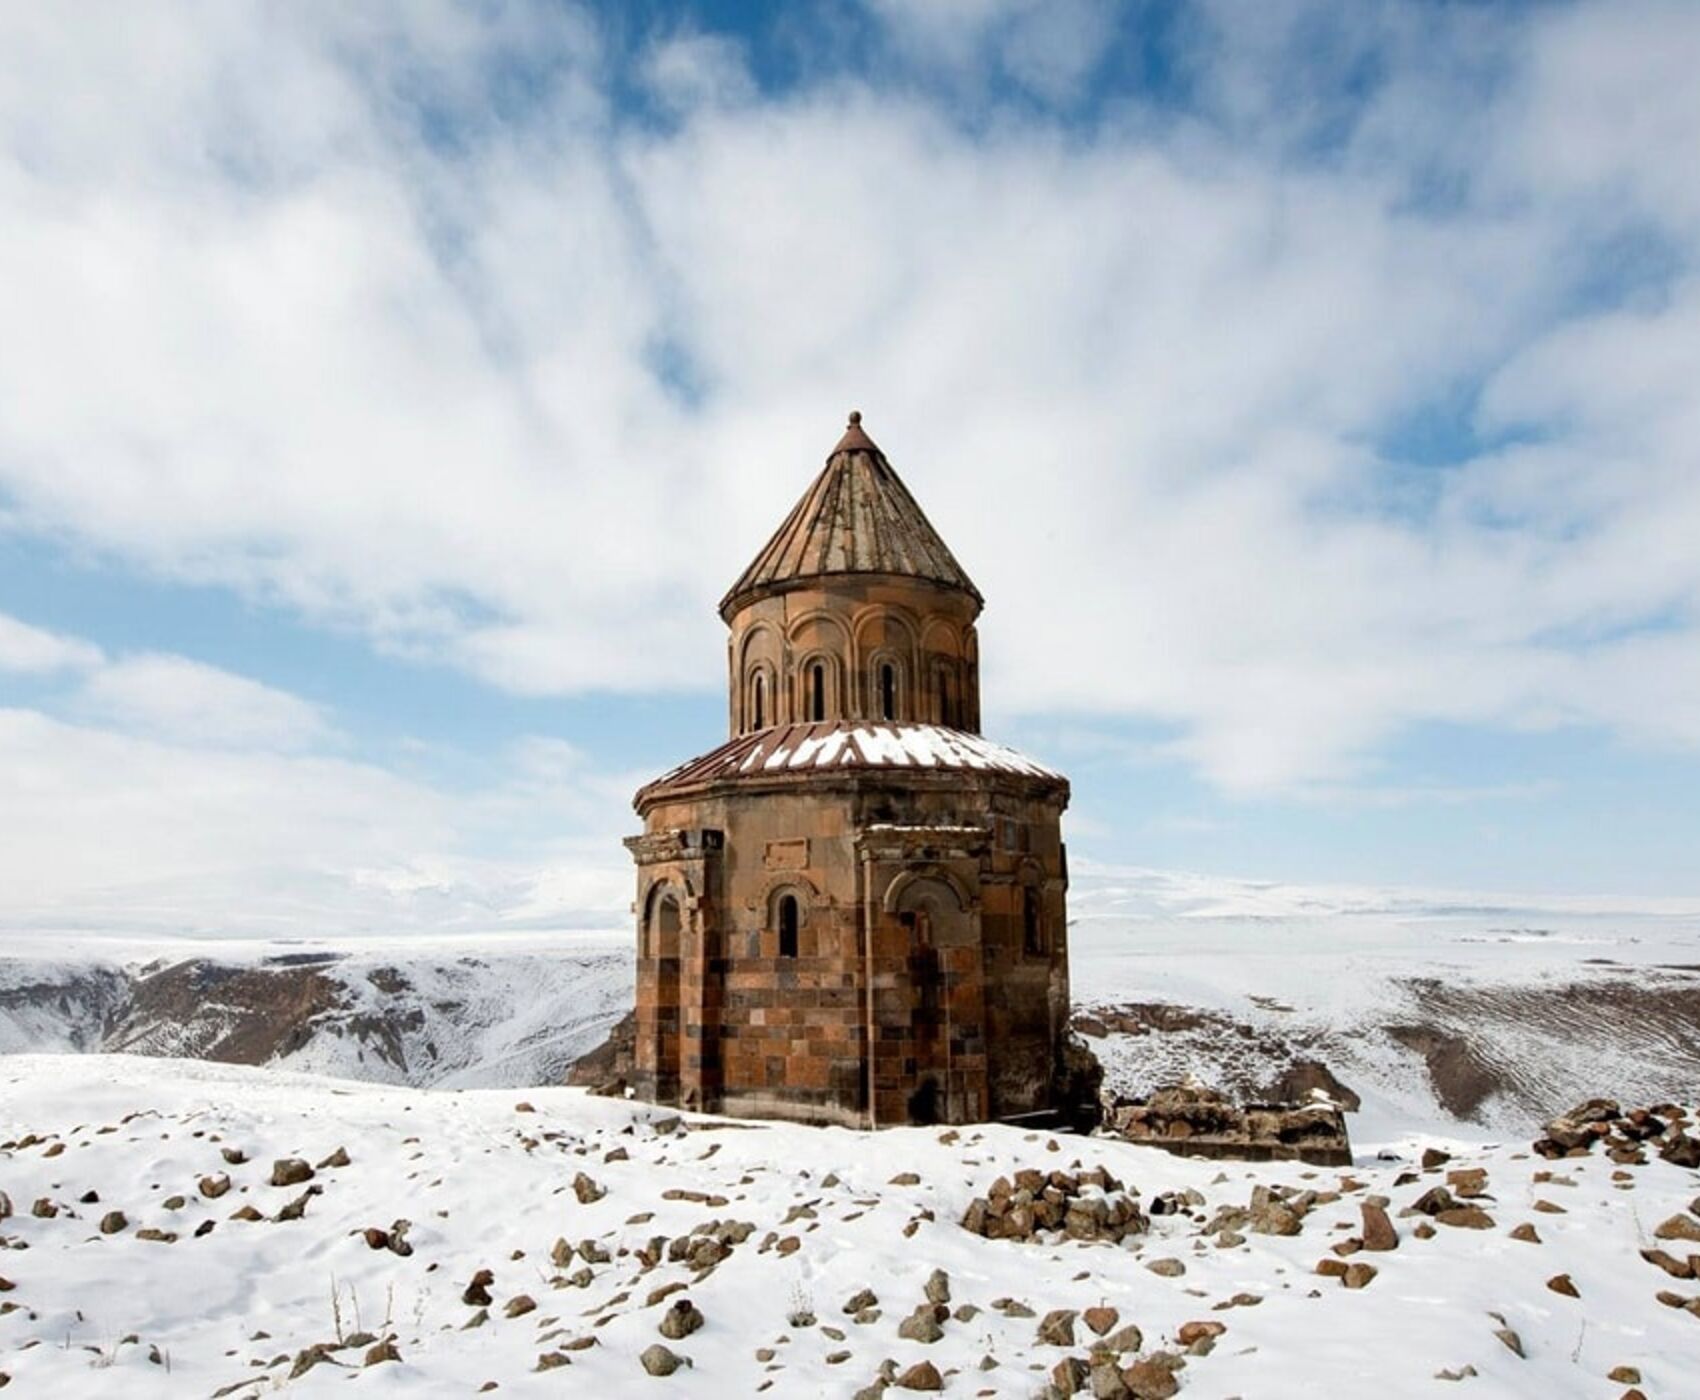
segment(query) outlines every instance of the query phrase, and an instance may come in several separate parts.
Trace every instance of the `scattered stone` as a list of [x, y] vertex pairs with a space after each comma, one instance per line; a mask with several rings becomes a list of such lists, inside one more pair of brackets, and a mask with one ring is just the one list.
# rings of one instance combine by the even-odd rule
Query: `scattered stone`
[[1607, 1379], [1619, 1384], [1632, 1385], [1639, 1385], [1641, 1381], [1641, 1374], [1636, 1366], [1620, 1365], [1613, 1368], [1607, 1375]]
[[1148, 1271], [1163, 1277], [1178, 1277], [1186, 1274], [1186, 1266], [1182, 1261], [1176, 1258], [1161, 1258], [1148, 1262], [1145, 1266]]
[[1095, 1346], [1094, 1350], [1103, 1350], [1119, 1354], [1137, 1353], [1143, 1349], [1143, 1334], [1138, 1326], [1130, 1323], [1123, 1326]]
[[1578, 1298], [1579, 1294], [1574, 1283], [1568, 1274], [1560, 1273], [1548, 1279], [1545, 1285], [1550, 1291], [1573, 1298]]
[[1443, 1369], [1435, 1373], [1435, 1379], [1455, 1382], [1474, 1377], [1478, 1374], [1473, 1366], [1467, 1364], [1457, 1369]]
[[927, 1392], [936, 1392], [943, 1390], [943, 1378], [932, 1362], [923, 1360], [899, 1374], [893, 1383], [899, 1389]]
[[223, 1172], [200, 1177], [198, 1188], [200, 1195], [208, 1199], [219, 1199], [231, 1189], [231, 1178]]
[[241, 1165], [247, 1161], [247, 1157], [243, 1149], [231, 1146], [221, 1147], [221, 1156], [227, 1165]]
[[1487, 1172], [1485, 1168], [1476, 1167], [1449, 1171], [1446, 1176], [1447, 1183], [1456, 1193], [1460, 1197], [1468, 1199], [1481, 1197], [1486, 1194], [1487, 1182]]
[[1525, 1359], [1526, 1355], [1521, 1338], [1517, 1332], [1507, 1326], [1501, 1326], [1495, 1330], [1493, 1335], [1509, 1350], [1520, 1359]]
[[1315, 1273], [1323, 1277], [1338, 1278], [1345, 1278], [1347, 1266], [1343, 1260], [1336, 1258], [1322, 1258], [1315, 1267]]
[[1647, 1262], [1660, 1268], [1671, 1277], [1681, 1280], [1695, 1278], [1695, 1261], [1699, 1256], [1690, 1256], [1687, 1261], [1677, 1259], [1662, 1249], [1650, 1248], [1640, 1250], [1641, 1257]]
[[1700, 1223], [1686, 1215], [1678, 1214], [1672, 1216], [1657, 1226], [1654, 1231], [1655, 1237], [1662, 1240], [1682, 1240], [1700, 1243]]
[[948, 1310], [941, 1305], [923, 1303], [899, 1324], [898, 1333], [900, 1338], [927, 1344], [935, 1343], [943, 1336], [942, 1321], [948, 1317]]
[[340, 1146], [317, 1164], [317, 1169], [340, 1168], [349, 1166], [351, 1162], [349, 1155], [344, 1147]]
[[681, 1298], [674, 1302], [663, 1316], [658, 1328], [660, 1334], [670, 1340], [680, 1340], [696, 1331], [704, 1325], [704, 1315], [689, 1299]]
[[656, 1343], [647, 1347], [640, 1355], [640, 1362], [644, 1370], [651, 1376], [664, 1377], [674, 1374], [686, 1360], [663, 1345]]
[[306, 1190], [279, 1209], [276, 1220], [280, 1222], [288, 1222], [304, 1218], [308, 1202], [321, 1192], [322, 1188], [317, 1185], [310, 1185]]
[[1421, 1165], [1424, 1170], [1435, 1170], [1451, 1160], [1450, 1154], [1443, 1150], [1431, 1147], [1424, 1150], [1421, 1159]]
[[371, 1346], [364, 1354], [363, 1365], [367, 1367], [392, 1362], [400, 1363], [401, 1356], [393, 1340], [387, 1338]]
[[244, 1204], [231, 1214], [230, 1219], [251, 1222], [259, 1221], [264, 1219], [262, 1214], [253, 1204]]
[[36, 1218], [48, 1219], [55, 1218], [59, 1212], [59, 1207], [48, 1198], [44, 1197], [33, 1202], [31, 1214]]
[[1342, 1280], [1345, 1287], [1349, 1289], [1360, 1289], [1366, 1287], [1376, 1276], [1378, 1271], [1374, 1266], [1364, 1262], [1354, 1262], [1347, 1265]]
[[522, 1316], [535, 1310], [537, 1305], [534, 1299], [529, 1295], [521, 1293], [510, 1298], [504, 1308], [505, 1316], [511, 1319]]
[[1085, 1362], [1075, 1357], [1067, 1357], [1055, 1363], [1050, 1372], [1051, 1384], [1055, 1391], [1063, 1396], [1074, 1396], [1086, 1387], [1090, 1372]]
[[1160, 1351], [1148, 1358], [1135, 1362], [1122, 1373], [1123, 1382], [1136, 1400], [1167, 1400], [1179, 1392], [1179, 1383], [1175, 1376], [1175, 1371], [1182, 1358]]
[[1553, 1214], [1567, 1213], [1566, 1208], [1544, 1199], [1537, 1199], [1533, 1204], [1532, 1209], [1540, 1213]]
[[1366, 1201], [1359, 1204], [1362, 1221], [1362, 1243], [1364, 1250], [1372, 1252], [1383, 1252], [1397, 1249], [1399, 1236], [1384, 1207]]
[[879, 1301], [877, 1296], [871, 1289], [863, 1288], [849, 1298], [843, 1306], [842, 1311], [846, 1314], [856, 1314], [877, 1306]]
[[1509, 1233], [1510, 1238], [1523, 1242], [1538, 1244], [1542, 1242], [1534, 1226], [1526, 1221], [1514, 1227]]
[[309, 1181], [314, 1177], [314, 1169], [307, 1161], [297, 1158], [276, 1159], [273, 1166], [270, 1182], [273, 1187], [286, 1187]]
[[1075, 1310], [1058, 1309], [1047, 1313], [1037, 1326], [1036, 1339], [1040, 1344], [1071, 1347], [1075, 1344], [1073, 1324], [1078, 1314]]
[[952, 1299], [948, 1274], [940, 1269], [934, 1269], [924, 1286], [924, 1295], [929, 1302], [937, 1304], [946, 1304]]
[[581, 1171], [576, 1174], [572, 1183], [572, 1187], [579, 1204], [591, 1204], [603, 1198], [606, 1194], [605, 1189], [585, 1173]]
[[1495, 1223], [1492, 1217], [1484, 1210], [1477, 1206], [1461, 1206], [1456, 1208], [1440, 1212], [1434, 1218], [1437, 1223], [1455, 1228], [1480, 1229], [1492, 1229]]
[[921, 1179], [918, 1174], [911, 1172], [901, 1172], [889, 1180], [888, 1185], [903, 1187], [918, 1185]]
[[1119, 1313], [1116, 1308], [1107, 1306], [1096, 1306], [1085, 1309], [1081, 1316], [1083, 1322], [1094, 1335], [1101, 1337], [1114, 1328], [1119, 1320]]
[[490, 1269], [480, 1269], [474, 1275], [462, 1295], [462, 1303], [468, 1306], [486, 1308], [492, 1305], [493, 1300], [488, 1290], [494, 1281], [494, 1275]]
[[99, 1232], [105, 1235], [120, 1233], [128, 1227], [128, 1221], [124, 1212], [120, 1210], [114, 1210], [105, 1214], [99, 1223]]
[[1177, 1332], [1177, 1339], [1182, 1346], [1190, 1347], [1201, 1339], [1218, 1337], [1226, 1333], [1226, 1325], [1218, 1321], [1210, 1320], [1184, 1322]]

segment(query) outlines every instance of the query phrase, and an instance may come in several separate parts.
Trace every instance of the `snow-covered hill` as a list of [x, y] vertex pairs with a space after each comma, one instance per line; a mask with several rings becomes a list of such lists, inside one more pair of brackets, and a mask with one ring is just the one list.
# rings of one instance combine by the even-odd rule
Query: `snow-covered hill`
[[[1070, 938], [1076, 1023], [1107, 1066], [1110, 1088], [1137, 1094], [1190, 1073], [1244, 1097], [1301, 1092], [1318, 1063], [1363, 1100], [1355, 1132], [1467, 1123], [1519, 1134], [1575, 1098], [1607, 1091], [1646, 1101], [1686, 1094], [1700, 1079], [1700, 917], [1664, 912], [1442, 906], [1359, 894], [1215, 886], [1188, 892], [1089, 874], [1078, 878]], [[0, 957], [0, 1052], [109, 1050], [263, 1064], [415, 1086], [511, 1087], [560, 1082], [568, 1065], [598, 1043], [632, 1000], [631, 935], [620, 932], [299, 941], [8, 940]]]
[[[958, 1395], [1029, 1398], [1109, 1346], [1146, 1395], [1275, 1397], [1451, 1394], [1441, 1377], [1466, 1377], [1465, 1396], [1616, 1396], [1636, 1382], [1651, 1396], [1691, 1393], [1700, 1318], [1674, 1305], [1700, 1290], [1641, 1256], [1660, 1247], [1680, 1272], [1700, 1247], [1700, 1174], [1657, 1159], [1628, 1167], [1594, 1154], [1552, 1163], [1530, 1156], [1526, 1142], [1448, 1138], [1452, 1161], [1422, 1172], [1418, 1138], [1363, 1144], [1349, 1172], [1186, 1160], [1113, 1140], [1059, 1137], [1004, 1127], [859, 1132], [688, 1118], [575, 1090], [428, 1092], [201, 1063], [111, 1056], [0, 1059], [0, 1184], [16, 1213], [0, 1223], [0, 1366], [13, 1394], [64, 1398], [380, 1394], [866, 1396], [882, 1371]], [[1122, 1242], [988, 1240], [958, 1225], [972, 1200], [1022, 1169], [1111, 1172], [1151, 1218]], [[1450, 1189], [1479, 1209], [1450, 1221], [1400, 1213], [1456, 1170]], [[1348, 1252], [1369, 1230], [1364, 1205], [1387, 1199], [1396, 1247]], [[270, 1185], [280, 1158], [320, 1164], [307, 1181]], [[1260, 1188], [1291, 1188], [1281, 1209]]]
[[137, 942], [82, 938], [56, 946], [12, 944], [0, 962], [0, 1053], [73, 1050], [141, 1053], [284, 1067], [383, 1082], [458, 1087], [558, 1082], [572, 1062], [598, 1043], [631, 1002], [630, 941], [608, 935], [565, 934], [349, 941], [339, 943], [180, 940]]

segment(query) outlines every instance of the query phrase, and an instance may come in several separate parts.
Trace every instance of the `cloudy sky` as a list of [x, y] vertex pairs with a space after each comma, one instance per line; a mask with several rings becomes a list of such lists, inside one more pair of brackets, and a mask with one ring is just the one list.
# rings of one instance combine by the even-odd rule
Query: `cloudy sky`
[[1682, 0], [1512, 5], [835, 0], [815, 6], [115, 2], [0, 6], [0, 927], [245, 932], [608, 924], [624, 916], [631, 789], [724, 736], [723, 631], [713, 604], [814, 474], [854, 405], [989, 599], [983, 630], [987, 730], [1068, 770], [1076, 860], [1248, 878], [1643, 897], [1700, 895], [1700, 7]]

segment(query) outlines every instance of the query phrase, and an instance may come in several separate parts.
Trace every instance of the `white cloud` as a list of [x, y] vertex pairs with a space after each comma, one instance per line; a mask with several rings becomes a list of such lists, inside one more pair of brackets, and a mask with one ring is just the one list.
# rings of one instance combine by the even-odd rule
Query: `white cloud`
[[[1700, 15], [1687, 5], [1590, 4], [1497, 17], [1371, 4], [1326, 34], [1338, 63], [1300, 63], [1334, 6], [1232, 7], [1200, 20], [1190, 62], [1201, 115], [1112, 110], [1082, 131], [1001, 119], [964, 132], [943, 103], [855, 72], [763, 101], [719, 40], [647, 50], [648, 76], [682, 118], [668, 131], [622, 123], [609, 98], [609, 55], [581, 15], [556, 7], [410, 8], [404, 24], [329, 7], [112, 10], [100, 26], [21, 6], [0, 16], [0, 322], [31, 333], [0, 339], [0, 482], [11, 527], [57, 532], [166, 574], [236, 587], [524, 692], [719, 684], [723, 656], [712, 604], [802, 487], [854, 402], [985, 591], [989, 710], [1069, 710], [1161, 720], [1211, 781], [1241, 791], [1340, 780], [1389, 735], [1414, 722], [1598, 724], [1657, 743], [1696, 746], [1700, 507], [1693, 384], [1700, 376], [1700, 225], [1688, 170], [1700, 133], [1691, 69]], [[987, 4], [890, 10], [891, 42], [926, 65], [1033, 62], [1018, 82], [1066, 102], [1093, 71], [1104, 34], [1017, 41], [1046, 6]], [[1469, 396], [1481, 381], [1479, 455], [1440, 471], [1382, 459], [1412, 414]], [[1367, 102], [1331, 72], [1383, 74]], [[421, 136], [418, 93], [442, 99]]]
[[610, 781], [588, 772], [546, 787], [531, 764], [499, 767], [480, 788], [464, 793], [349, 759], [168, 741], [55, 720], [35, 710], [0, 708], [0, 770], [7, 774], [7, 800], [0, 804], [0, 930], [64, 930], [108, 933], [313, 934], [623, 925], [631, 876], [622, 851], [606, 840], [612, 813], [604, 794]]
[[304, 749], [320, 745], [333, 735], [321, 708], [290, 694], [211, 666], [172, 655], [134, 655], [117, 660], [91, 673], [77, 697], [79, 709], [110, 722], [127, 733], [146, 734], [194, 745], [246, 748]]
[[0, 612], [0, 672], [47, 675], [68, 671], [79, 671], [98, 666], [103, 659], [100, 649], [82, 640], [41, 629]]

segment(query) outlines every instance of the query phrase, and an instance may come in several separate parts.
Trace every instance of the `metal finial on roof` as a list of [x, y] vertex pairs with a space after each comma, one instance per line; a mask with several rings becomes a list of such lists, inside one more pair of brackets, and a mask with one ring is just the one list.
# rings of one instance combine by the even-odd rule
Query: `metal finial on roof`
[[858, 410], [851, 410], [848, 416], [848, 426], [853, 427], [859, 426], [862, 420], [862, 413]]

